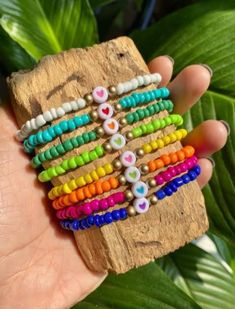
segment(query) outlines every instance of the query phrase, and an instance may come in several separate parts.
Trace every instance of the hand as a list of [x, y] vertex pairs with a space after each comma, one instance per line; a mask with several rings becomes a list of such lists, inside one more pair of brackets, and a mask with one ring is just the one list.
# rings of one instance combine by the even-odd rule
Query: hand
[[[20, 308], [54, 309], [70, 307], [90, 293], [103, 281], [106, 275], [90, 271], [85, 265], [80, 256], [73, 238], [72, 234], [62, 231], [54, 220], [47, 203], [45, 187], [36, 181], [35, 171], [29, 167], [29, 157], [24, 154], [19, 145], [14, 139], [14, 135], [17, 129], [12, 113], [9, 106], [0, 106], [0, 164], [1, 168], [0, 181], [0, 238], [1, 242], [0, 261], [0, 300], [1, 306], [7, 309]], [[204, 158], [221, 149], [226, 142], [228, 133], [224, 124], [218, 121], [211, 120], [203, 123], [187, 136], [185, 143], [193, 145], [197, 150], [197, 155], [201, 158], [199, 161], [203, 171], [198, 180], [201, 187], [205, 185], [211, 177], [212, 171], [212, 162]], [[183, 113], [193, 105], [206, 90], [210, 82], [210, 75], [208, 70], [200, 65], [193, 65], [183, 70], [169, 85], [172, 95], [172, 99], [175, 104], [175, 112]], [[163, 56], [153, 60], [149, 65], [151, 71], [160, 73], [163, 77], [162, 85], [167, 85], [172, 75], [173, 65], [169, 58]]]

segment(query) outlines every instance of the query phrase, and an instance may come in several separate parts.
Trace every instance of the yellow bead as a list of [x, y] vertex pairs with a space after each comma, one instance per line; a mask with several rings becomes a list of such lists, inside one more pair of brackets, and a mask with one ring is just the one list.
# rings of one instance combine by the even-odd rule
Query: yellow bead
[[150, 144], [153, 149], [154, 150], [158, 149], [158, 144], [156, 140], [152, 141], [151, 140]]
[[175, 134], [174, 133], [170, 133], [169, 136], [171, 140], [171, 143], [175, 142], [176, 140], [177, 142], [177, 138]]
[[98, 167], [97, 169], [97, 173], [99, 176], [100, 177], [104, 177], [106, 175], [105, 171], [103, 167]]
[[95, 181], [99, 180], [99, 177], [96, 170], [91, 171], [89, 174], [85, 175], [90, 178], [88, 179], [91, 179], [91, 181], [89, 182], [85, 181], [88, 183], [92, 183], [90, 182]]
[[48, 198], [51, 200], [55, 199], [54, 198], [54, 196], [52, 191], [51, 190], [48, 194]]
[[183, 138], [187, 136], [188, 132], [186, 129], [182, 129], [180, 130], [183, 135], [182, 138], [183, 136]]
[[161, 139], [159, 139], [158, 142], [158, 147], [159, 149], [164, 148], [165, 144], [163, 140]]
[[84, 177], [82, 175], [80, 178], [79, 176], [76, 180], [76, 183], [77, 187], [81, 187], [87, 184], [86, 183], [86, 182]]
[[68, 185], [68, 183], [66, 183], [63, 185], [63, 189], [64, 193], [68, 194], [72, 192], [72, 191]]
[[97, 180], [93, 178], [92, 172], [87, 174], [84, 176], [84, 177], [86, 184], [92, 183], [94, 179], [95, 180]]
[[104, 165], [104, 167], [106, 174], [111, 174], [113, 172], [113, 168], [112, 164], [108, 163]]
[[167, 135], [168, 136], [164, 136], [162, 139], [165, 145], [166, 145], [170, 144], [171, 140], [169, 136]]
[[69, 186], [72, 191], [76, 189], [77, 189], [77, 187], [76, 180], [74, 179], [69, 182]]
[[142, 147], [143, 151], [144, 149], [145, 155], [147, 153], [151, 153], [152, 149], [152, 147], [148, 144], [144, 144]]

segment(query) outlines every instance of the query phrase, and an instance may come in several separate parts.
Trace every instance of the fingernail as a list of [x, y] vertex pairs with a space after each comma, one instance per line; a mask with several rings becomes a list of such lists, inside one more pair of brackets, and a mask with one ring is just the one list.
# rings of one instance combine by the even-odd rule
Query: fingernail
[[221, 120], [220, 121], [225, 127], [227, 131], [227, 134], [229, 137], [230, 133], [230, 126], [226, 121], [222, 120]]
[[163, 55], [166, 57], [171, 61], [174, 66], [174, 62], [175, 62], [173, 58], [172, 57], [168, 55]]
[[206, 64], [199, 64], [202, 66], [206, 69], [207, 69], [210, 74], [211, 78], [213, 75], [213, 70], [210, 68], [212, 67], [210, 67]]
[[213, 168], [214, 168], [216, 164], [215, 163], [214, 159], [211, 157], [207, 157], [207, 158], [211, 163]]

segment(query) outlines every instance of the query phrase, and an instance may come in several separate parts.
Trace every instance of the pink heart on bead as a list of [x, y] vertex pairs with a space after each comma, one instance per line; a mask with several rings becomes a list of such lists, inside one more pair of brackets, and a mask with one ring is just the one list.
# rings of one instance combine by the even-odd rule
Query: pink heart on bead
[[128, 156], [124, 158], [127, 162], [131, 163], [133, 158], [131, 157], [133, 156], [129, 155]]
[[99, 97], [103, 97], [104, 95], [104, 90], [102, 89], [98, 90], [97, 89], [96, 93]]

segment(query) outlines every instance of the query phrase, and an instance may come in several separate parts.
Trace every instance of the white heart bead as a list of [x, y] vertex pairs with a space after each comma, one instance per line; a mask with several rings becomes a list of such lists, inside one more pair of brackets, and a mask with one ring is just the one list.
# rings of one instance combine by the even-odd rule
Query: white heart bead
[[95, 102], [100, 104], [106, 102], [108, 98], [108, 93], [107, 89], [101, 86], [96, 87], [92, 92], [92, 95]]
[[139, 181], [141, 174], [140, 176], [140, 172], [138, 168], [134, 166], [131, 166], [127, 168], [124, 173], [125, 177], [127, 181], [127, 182], [131, 183], [135, 183], [135, 182]]
[[144, 198], [138, 198], [134, 200], [133, 205], [137, 213], [142, 214], [142, 213], [146, 213], [148, 211], [149, 207], [149, 202], [146, 198], [142, 197]]
[[122, 149], [125, 145], [126, 144], [126, 140], [125, 140], [124, 136], [118, 133], [116, 134], [114, 134], [110, 139], [110, 141], [109, 141], [113, 149], [118, 150]]
[[136, 198], [140, 198], [145, 197], [148, 193], [148, 187], [144, 182], [140, 181], [136, 182], [136, 183], [132, 185], [132, 189], [131, 189], [133, 194]]
[[136, 162], [136, 158], [135, 154], [131, 151], [126, 151], [122, 153], [120, 157], [120, 160], [123, 166], [127, 167], [134, 166]]
[[100, 104], [97, 110], [99, 117], [100, 118], [104, 120], [111, 118], [113, 114], [113, 108], [110, 104], [106, 103], [101, 103], [103, 104]]
[[117, 121], [115, 119], [111, 118], [107, 119], [106, 119], [103, 124], [103, 128], [106, 133], [106, 134], [111, 135], [115, 134], [115, 132], [116, 134], [119, 128], [119, 125]]

